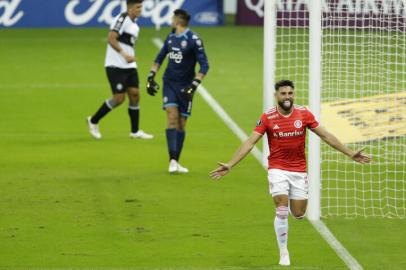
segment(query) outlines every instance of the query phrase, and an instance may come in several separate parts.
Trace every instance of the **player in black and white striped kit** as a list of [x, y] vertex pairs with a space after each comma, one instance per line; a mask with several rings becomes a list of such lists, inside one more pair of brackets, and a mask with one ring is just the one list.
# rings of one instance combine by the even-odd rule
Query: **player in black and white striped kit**
[[139, 129], [139, 102], [140, 98], [139, 85], [139, 79], [137, 69], [137, 64], [135, 60], [135, 53], [134, 46], [139, 34], [140, 28], [134, 20], [141, 15], [142, 5], [143, 0], [127, 0], [127, 11], [117, 16], [113, 21], [110, 27], [105, 63], [106, 72], [113, 94], [111, 98], [105, 101], [95, 114], [87, 118], [88, 125], [90, 134], [97, 139], [101, 139], [101, 135], [98, 124], [103, 117], [113, 109], [123, 103], [126, 94], [128, 95], [129, 101], [128, 113], [131, 121], [131, 129], [130, 138], [152, 139], [153, 135], [148, 134]]

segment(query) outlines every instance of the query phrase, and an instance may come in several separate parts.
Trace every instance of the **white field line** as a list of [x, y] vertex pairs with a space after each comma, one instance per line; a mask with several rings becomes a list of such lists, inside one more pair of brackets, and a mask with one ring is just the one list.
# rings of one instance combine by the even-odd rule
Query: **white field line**
[[[321, 235], [330, 246], [351, 270], [363, 270], [362, 266], [358, 263], [338, 240], [334, 236], [324, 223], [320, 220], [321, 221], [310, 221], [313, 226]], [[248, 137], [244, 132], [231, 118], [225, 111], [221, 106], [211, 95], [203, 85], [200, 85], [198, 91], [197, 91], [215, 112], [234, 133], [241, 141], [245, 141]], [[262, 166], [262, 154], [256, 146], [251, 152], [254, 156], [260, 163]], [[153, 43], [159, 48], [161, 48], [163, 44], [162, 40], [158, 38], [154, 38]]]
[[315, 221], [313, 221], [309, 220], [315, 228], [330, 246], [348, 267], [349, 269], [354, 270], [360, 270], [364, 269], [362, 267], [356, 260], [335, 237], [332, 233], [327, 227], [321, 220]]

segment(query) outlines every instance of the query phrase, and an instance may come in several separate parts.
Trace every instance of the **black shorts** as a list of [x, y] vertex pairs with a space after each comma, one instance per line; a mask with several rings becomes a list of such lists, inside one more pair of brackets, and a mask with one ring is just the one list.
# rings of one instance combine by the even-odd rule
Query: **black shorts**
[[125, 93], [129, 87], [139, 88], [139, 79], [137, 69], [133, 68], [129, 69], [124, 69], [113, 67], [106, 67], [106, 72], [113, 94], [121, 93]]

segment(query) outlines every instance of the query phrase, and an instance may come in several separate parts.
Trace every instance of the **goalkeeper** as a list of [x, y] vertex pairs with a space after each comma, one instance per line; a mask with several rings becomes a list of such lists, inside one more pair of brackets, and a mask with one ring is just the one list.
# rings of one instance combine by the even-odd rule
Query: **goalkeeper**
[[[163, 78], [163, 108], [167, 114], [167, 122], [166, 135], [169, 158], [169, 173], [187, 173], [188, 169], [179, 164], [179, 160], [185, 138], [185, 128], [187, 120], [191, 115], [193, 97], [196, 90], [208, 71], [209, 67], [207, 58], [202, 41], [199, 37], [188, 28], [188, 24], [190, 20], [190, 16], [185, 10], [177, 9], [174, 13], [172, 20], [173, 31], [167, 37], [151, 68], [150, 74], [147, 79], [147, 92], [154, 97], [159, 87], [155, 80], [155, 76], [167, 55], [169, 59]], [[199, 72], [195, 74], [195, 68], [197, 61], [200, 66]]]

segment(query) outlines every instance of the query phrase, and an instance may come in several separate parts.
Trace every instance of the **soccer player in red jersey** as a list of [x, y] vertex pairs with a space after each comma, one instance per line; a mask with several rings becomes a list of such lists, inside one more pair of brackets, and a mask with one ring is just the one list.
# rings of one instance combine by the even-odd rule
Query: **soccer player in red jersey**
[[308, 182], [306, 170], [305, 141], [307, 127], [316, 134], [326, 143], [359, 163], [369, 163], [371, 158], [363, 154], [362, 150], [354, 151], [348, 148], [322, 126], [318, 122], [310, 111], [305, 106], [294, 105], [294, 82], [287, 80], [281, 80], [275, 84], [275, 98], [277, 105], [262, 115], [250, 137], [244, 142], [229, 162], [225, 163], [219, 163], [219, 167], [209, 173], [215, 181], [225, 175], [246, 156], [266, 132], [270, 153], [268, 160], [268, 173], [269, 189], [276, 207], [276, 216], [274, 222], [274, 226], [280, 253], [279, 265], [290, 265], [290, 259], [287, 247], [288, 231], [288, 221], [289, 205], [291, 214], [297, 219], [304, 218], [306, 211], [308, 195]]

